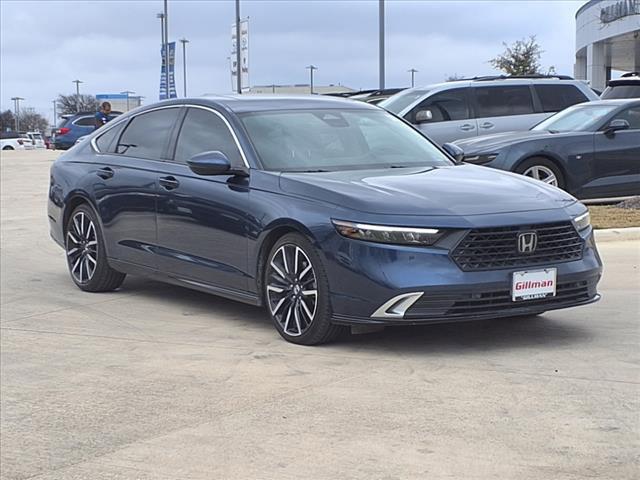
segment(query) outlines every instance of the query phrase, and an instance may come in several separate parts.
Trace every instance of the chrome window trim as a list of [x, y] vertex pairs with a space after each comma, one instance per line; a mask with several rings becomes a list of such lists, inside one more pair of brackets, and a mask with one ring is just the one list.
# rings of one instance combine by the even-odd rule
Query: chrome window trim
[[[177, 104], [173, 105], [166, 105], [160, 106], [143, 111], [127, 117], [122, 120], [128, 122], [138, 116], [155, 111], [170, 108], [197, 108], [209, 111], [220, 118], [226, 126], [230, 132], [246, 168], [251, 168], [248, 162], [244, 151], [234, 130], [228, 120], [218, 111], [214, 108], [202, 105], [190, 104]], [[109, 129], [97, 136], [95, 136], [91, 139], [90, 143], [95, 153], [101, 154], [105, 154], [104, 152], [100, 152], [95, 142], [98, 138], [117, 126], [121, 122], [115, 122]], [[165, 159], [161, 159], [160, 161], [165, 161]]]

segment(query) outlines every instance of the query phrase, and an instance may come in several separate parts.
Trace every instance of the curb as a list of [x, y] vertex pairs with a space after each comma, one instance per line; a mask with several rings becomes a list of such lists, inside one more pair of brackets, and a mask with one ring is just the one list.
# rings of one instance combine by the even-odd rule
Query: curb
[[595, 238], [597, 242], [622, 241], [629, 241], [640, 240], [640, 227], [631, 227], [627, 228], [623, 228], [603, 229], [595, 230]]

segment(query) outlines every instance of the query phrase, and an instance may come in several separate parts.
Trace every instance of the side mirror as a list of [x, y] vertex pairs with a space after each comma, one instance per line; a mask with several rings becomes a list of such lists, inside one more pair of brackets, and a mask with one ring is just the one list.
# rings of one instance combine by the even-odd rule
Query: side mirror
[[604, 132], [607, 135], [612, 135], [617, 131], [630, 129], [630, 125], [628, 121], [624, 119], [613, 119], [605, 129]]
[[224, 153], [217, 151], [208, 151], [196, 155], [187, 161], [187, 164], [194, 173], [205, 176], [220, 175], [246, 175], [246, 171], [231, 169], [231, 165], [229, 160]]
[[446, 143], [442, 145], [442, 149], [452, 157], [458, 164], [462, 162], [464, 158], [464, 150], [460, 147], [454, 144], [450, 143]]
[[415, 123], [418, 124], [424, 123], [432, 121], [433, 117], [433, 112], [429, 109], [425, 109], [427, 110], [421, 110], [415, 113]]

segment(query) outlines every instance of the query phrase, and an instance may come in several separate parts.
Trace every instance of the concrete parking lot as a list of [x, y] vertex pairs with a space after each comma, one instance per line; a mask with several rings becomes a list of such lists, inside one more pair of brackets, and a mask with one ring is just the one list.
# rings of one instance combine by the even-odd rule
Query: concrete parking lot
[[262, 310], [207, 295], [138, 278], [128, 278], [120, 292], [93, 295], [79, 291], [68, 278], [63, 251], [49, 239], [46, 217], [46, 198], [49, 165], [58, 152], [36, 151], [1, 154], [1, 478], [6, 479], [442, 479], [638, 479], [640, 444], [640, 242], [609, 242], [600, 244], [606, 268], [600, 304], [529, 318], [398, 329], [347, 338], [335, 344], [311, 348], [287, 344], [277, 334]]

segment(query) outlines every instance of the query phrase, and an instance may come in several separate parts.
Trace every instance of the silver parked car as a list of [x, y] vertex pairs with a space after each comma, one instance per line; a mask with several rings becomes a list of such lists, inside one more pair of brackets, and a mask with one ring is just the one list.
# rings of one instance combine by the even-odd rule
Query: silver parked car
[[555, 113], [575, 104], [599, 99], [598, 95], [583, 82], [564, 76], [541, 76], [519, 77], [493, 76], [454, 81], [417, 88], [407, 89], [383, 101], [379, 105], [415, 125], [437, 143], [441, 144], [467, 138], [509, 131], [525, 131]]

